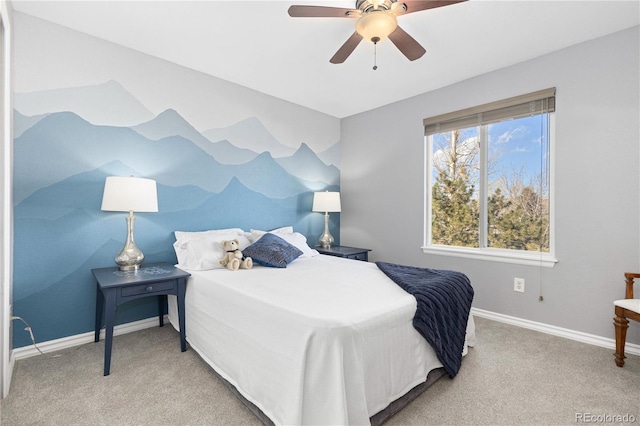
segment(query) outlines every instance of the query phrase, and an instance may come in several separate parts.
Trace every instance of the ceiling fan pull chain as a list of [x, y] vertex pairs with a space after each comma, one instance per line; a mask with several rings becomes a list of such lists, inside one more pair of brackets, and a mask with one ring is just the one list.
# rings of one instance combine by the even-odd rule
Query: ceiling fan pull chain
[[[373, 69], [374, 71], [377, 70], [377, 42], [380, 39], [376, 37], [375, 36], [372, 40], [374, 45], [374, 64]], [[378, 40], [373, 40], [375, 39], [378, 39]]]

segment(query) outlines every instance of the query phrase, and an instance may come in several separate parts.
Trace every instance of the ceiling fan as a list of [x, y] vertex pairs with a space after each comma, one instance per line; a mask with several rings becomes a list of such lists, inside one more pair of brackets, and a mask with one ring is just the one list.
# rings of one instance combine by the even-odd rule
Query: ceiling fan
[[397, 16], [429, 9], [445, 6], [462, 2], [467, 0], [451, 0], [447, 1], [425, 0], [406, 1], [402, 0], [357, 0], [355, 9], [320, 6], [291, 5], [288, 12], [291, 17], [324, 17], [357, 18], [355, 31], [329, 61], [335, 64], [343, 63], [354, 50], [363, 38], [375, 44], [379, 43], [388, 37], [399, 50], [411, 61], [415, 60], [423, 56], [426, 51], [417, 41], [397, 25]]

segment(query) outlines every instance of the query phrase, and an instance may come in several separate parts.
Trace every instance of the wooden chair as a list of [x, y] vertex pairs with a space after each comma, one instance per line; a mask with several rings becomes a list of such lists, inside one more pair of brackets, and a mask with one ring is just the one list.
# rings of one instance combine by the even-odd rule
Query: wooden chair
[[640, 278], [640, 273], [625, 273], [626, 283], [626, 290], [625, 299], [614, 301], [615, 313], [614, 321], [616, 345], [615, 362], [618, 367], [623, 367], [625, 357], [624, 353], [626, 336], [628, 325], [628, 318], [640, 322], [640, 299], [634, 299], [633, 288], [635, 278]]

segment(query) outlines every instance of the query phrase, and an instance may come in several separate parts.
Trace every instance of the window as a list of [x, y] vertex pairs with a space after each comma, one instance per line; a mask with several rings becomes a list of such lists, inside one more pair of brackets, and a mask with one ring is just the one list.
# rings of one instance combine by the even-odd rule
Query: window
[[552, 143], [555, 103], [555, 88], [537, 92], [431, 118], [425, 119], [425, 244], [422, 251], [518, 263], [552, 266], [555, 262], [553, 242], [552, 167]]

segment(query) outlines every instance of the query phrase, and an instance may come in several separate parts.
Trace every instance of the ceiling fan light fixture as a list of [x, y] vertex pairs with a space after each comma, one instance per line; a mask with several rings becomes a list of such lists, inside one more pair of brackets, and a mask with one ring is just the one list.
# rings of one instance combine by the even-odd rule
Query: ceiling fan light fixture
[[356, 24], [356, 32], [362, 36], [365, 39], [373, 43], [377, 43], [386, 39], [397, 27], [397, 20], [395, 15], [385, 10], [376, 10], [365, 14], [359, 18]]

